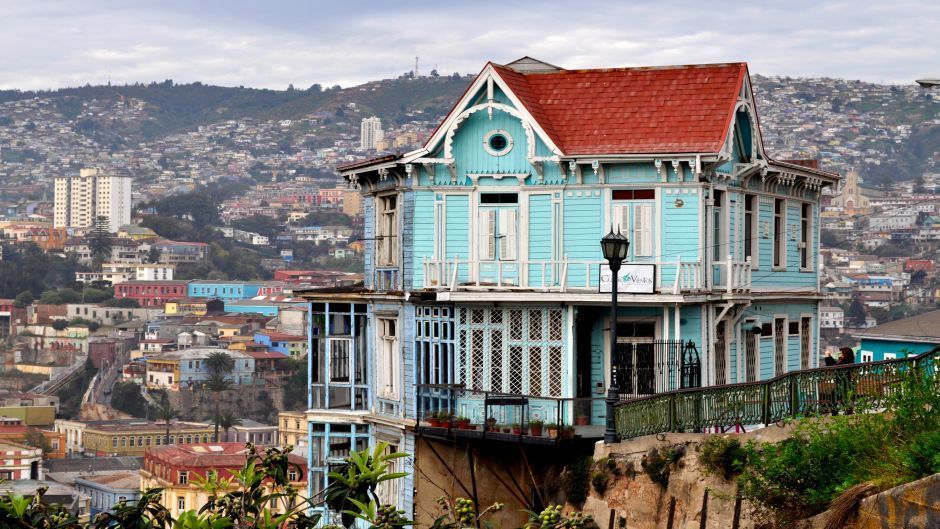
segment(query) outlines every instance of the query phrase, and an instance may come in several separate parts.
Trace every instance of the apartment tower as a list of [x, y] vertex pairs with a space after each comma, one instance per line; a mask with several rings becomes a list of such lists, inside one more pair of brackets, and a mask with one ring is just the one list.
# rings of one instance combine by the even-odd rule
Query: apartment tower
[[88, 228], [93, 227], [97, 216], [106, 216], [109, 220], [109, 232], [116, 233], [121, 225], [130, 224], [131, 202], [131, 177], [104, 174], [100, 168], [81, 169], [79, 176], [69, 176], [55, 177], [54, 227], [58, 228], [63, 227]]

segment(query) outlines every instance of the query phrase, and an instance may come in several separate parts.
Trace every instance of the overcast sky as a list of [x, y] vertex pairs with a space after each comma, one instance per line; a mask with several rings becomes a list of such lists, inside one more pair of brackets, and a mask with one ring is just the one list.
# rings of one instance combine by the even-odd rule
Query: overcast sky
[[824, 76], [905, 84], [922, 77], [940, 77], [940, 1], [862, 0], [840, 2], [790, 1], [786, 2], [694, 1], [614, 2], [528, 0], [522, 3], [503, 0], [404, 2], [233, 0], [108, 1], [104, 0], [0, 0], [0, 88], [40, 89], [103, 83], [126, 83], [170, 80], [284, 89], [291, 83], [300, 88], [316, 83], [347, 86], [381, 78], [394, 77], [412, 68], [417, 55], [423, 73], [436, 66], [441, 73], [476, 73], [486, 61], [507, 62], [526, 54], [567, 68], [748, 61], [752, 73], [798, 76]]

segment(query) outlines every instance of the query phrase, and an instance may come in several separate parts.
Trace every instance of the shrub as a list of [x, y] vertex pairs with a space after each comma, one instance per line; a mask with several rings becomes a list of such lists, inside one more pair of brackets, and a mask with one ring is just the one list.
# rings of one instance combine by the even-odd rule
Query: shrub
[[728, 480], [740, 473], [746, 461], [746, 454], [739, 440], [731, 437], [717, 435], [708, 438], [700, 447], [698, 457], [699, 462], [707, 474], [719, 475]]
[[578, 456], [568, 466], [564, 478], [563, 487], [568, 503], [578, 508], [582, 506], [587, 498], [589, 490], [589, 484], [590, 472], [593, 461], [590, 456]]
[[676, 446], [663, 451], [653, 448], [642, 458], [641, 465], [644, 471], [651, 480], [663, 487], [668, 486], [669, 478], [671, 471], [684, 454], [684, 448]]
[[599, 495], [603, 495], [606, 491], [608, 487], [609, 481], [609, 477], [607, 473], [602, 471], [595, 471], [591, 477], [591, 483], [594, 489]]

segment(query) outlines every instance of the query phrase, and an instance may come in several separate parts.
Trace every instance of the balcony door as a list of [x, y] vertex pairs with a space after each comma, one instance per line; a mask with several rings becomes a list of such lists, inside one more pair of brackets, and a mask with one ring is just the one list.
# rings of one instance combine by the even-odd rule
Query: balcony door
[[518, 240], [518, 195], [514, 193], [481, 193], [478, 211], [478, 271], [480, 283], [508, 285], [519, 285]]

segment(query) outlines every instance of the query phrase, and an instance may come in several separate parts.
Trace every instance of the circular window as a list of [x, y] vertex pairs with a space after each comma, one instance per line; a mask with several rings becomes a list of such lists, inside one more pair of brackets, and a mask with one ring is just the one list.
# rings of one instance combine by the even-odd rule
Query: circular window
[[513, 141], [510, 135], [506, 132], [502, 130], [495, 130], [490, 132], [485, 136], [483, 144], [486, 151], [490, 154], [496, 156], [502, 156], [508, 153], [512, 149]]

